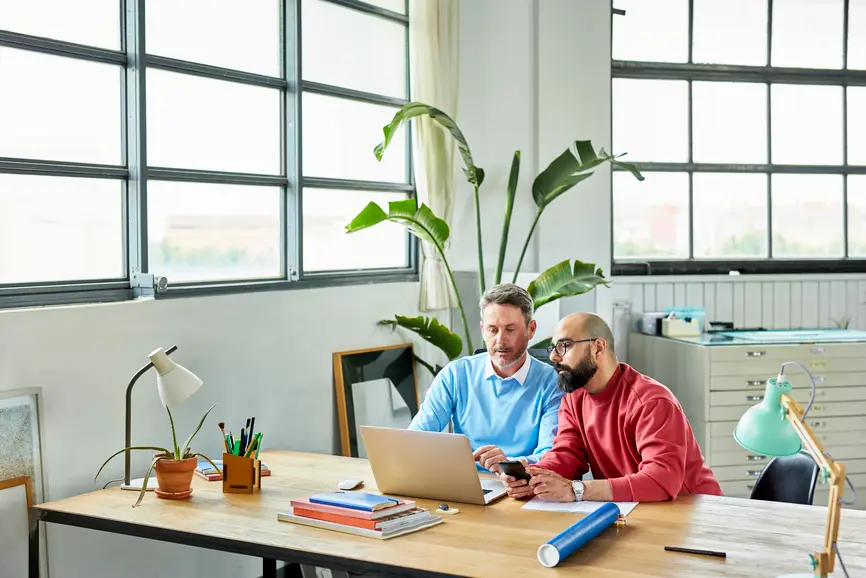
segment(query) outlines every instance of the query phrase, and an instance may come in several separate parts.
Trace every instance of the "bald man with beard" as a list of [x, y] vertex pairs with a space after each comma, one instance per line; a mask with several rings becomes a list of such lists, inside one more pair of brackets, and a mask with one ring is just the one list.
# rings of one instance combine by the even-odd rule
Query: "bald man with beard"
[[[532, 479], [527, 482], [500, 473], [511, 497], [518, 498], [537, 496], [554, 502], [587, 501], [649, 502], [673, 500], [680, 494], [723, 494], [710, 468], [706, 465], [690, 425], [677, 399], [665, 386], [617, 360], [611, 329], [595, 314], [579, 313], [562, 318], [553, 336], [550, 357], [558, 374], [558, 386], [565, 393], [558, 415], [558, 431], [551, 450], [536, 464], [528, 468]], [[580, 481], [587, 471], [592, 471], [593, 480]]]

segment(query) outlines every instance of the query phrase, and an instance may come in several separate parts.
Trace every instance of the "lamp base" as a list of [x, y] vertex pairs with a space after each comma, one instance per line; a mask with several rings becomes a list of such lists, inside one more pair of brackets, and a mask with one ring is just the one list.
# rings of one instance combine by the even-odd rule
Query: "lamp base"
[[[124, 490], [128, 490], [141, 491], [142, 486], [144, 481], [144, 477], [136, 479], [132, 479], [129, 484], [121, 484], [120, 488]], [[158, 485], [156, 477], [150, 477], [148, 481], [146, 491], [153, 491]]]

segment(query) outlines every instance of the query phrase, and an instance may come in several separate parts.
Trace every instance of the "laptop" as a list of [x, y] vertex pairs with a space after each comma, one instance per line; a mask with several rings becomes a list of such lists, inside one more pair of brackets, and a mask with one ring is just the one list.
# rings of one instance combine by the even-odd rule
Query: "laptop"
[[506, 494], [506, 487], [497, 479], [482, 479], [473, 457], [469, 438], [462, 434], [431, 432], [371, 426], [359, 426], [378, 490], [384, 494], [484, 505], [489, 504]]

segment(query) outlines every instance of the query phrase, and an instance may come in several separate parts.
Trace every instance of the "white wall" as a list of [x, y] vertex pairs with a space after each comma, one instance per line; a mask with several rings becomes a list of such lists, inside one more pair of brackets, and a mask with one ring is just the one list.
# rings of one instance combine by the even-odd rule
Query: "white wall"
[[[201, 376], [205, 386], [174, 414], [180, 435], [187, 436], [209, 405], [219, 402], [195, 442], [195, 449], [219, 455], [220, 439], [216, 423], [223, 420], [236, 431], [244, 418], [255, 414], [257, 429], [265, 433], [265, 447], [338, 454], [331, 352], [404, 341], [401, 335], [375, 327], [376, 320], [398, 313], [417, 314], [417, 283], [398, 283], [352, 287], [21, 310], [0, 310], [0, 390], [42, 387], [42, 445], [47, 501], [94, 490], [111, 478], [122, 477], [123, 457], [115, 458], [95, 485], [92, 479], [103, 460], [123, 445], [125, 387], [134, 372], [147, 363], [146, 355], [157, 347], [179, 346], [172, 358]], [[106, 577], [252, 577], [261, 572], [261, 561], [238, 556], [50, 525], [48, 533], [51, 578]], [[168, 421], [155, 390], [155, 375], [152, 371], [140, 379], [134, 390], [133, 443], [169, 443]], [[140, 476], [144, 473], [146, 451], [132, 461]], [[418, 375], [423, 389], [429, 381], [422, 368]], [[130, 506], [137, 495], [129, 492]]]

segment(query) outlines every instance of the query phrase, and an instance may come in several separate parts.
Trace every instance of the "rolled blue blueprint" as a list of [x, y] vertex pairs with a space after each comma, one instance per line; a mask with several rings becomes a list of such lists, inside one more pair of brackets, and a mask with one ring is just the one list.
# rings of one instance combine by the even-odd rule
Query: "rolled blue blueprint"
[[553, 567], [557, 565], [607, 528], [616, 522], [620, 513], [619, 507], [614, 502], [608, 502], [583, 518], [538, 548], [537, 555], [539, 562], [546, 567]]

